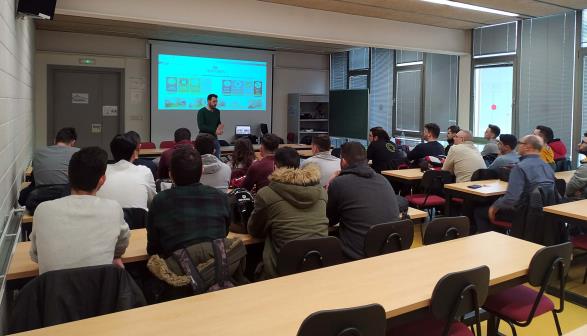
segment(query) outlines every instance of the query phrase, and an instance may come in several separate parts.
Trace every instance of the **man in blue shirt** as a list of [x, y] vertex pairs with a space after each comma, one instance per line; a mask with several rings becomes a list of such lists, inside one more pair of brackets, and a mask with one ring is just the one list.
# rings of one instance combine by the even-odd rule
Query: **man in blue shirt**
[[485, 232], [489, 230], [489, 223], [497, 218], [499, 219], [512, 220], [511, 212], [536, 186], [548, 183], [554, 185], [555, 181], [554, 171], [540, 157], [541, 148], [544, 144], [541, 138], [534, 135], [526, 135], [518, 143], [518, 152], [521, 156], [520, 161], [512, 170], [509, 178], [507, 191], [504, 196], [495, 201], [489, 209], [485, 207], [480, 207], [475, 210], [475, 218], [477, 226], [479, 232]]
[[497, 142], [500, 153], [500, 157], [499, 155], [488, 168], [497, 171], [499, 171], [500, 168], [513, 166], [519, 162], [519, 155], [515, 151], [517, 144], [517, 139], [514, 135], [508, 134], [502, 134]]

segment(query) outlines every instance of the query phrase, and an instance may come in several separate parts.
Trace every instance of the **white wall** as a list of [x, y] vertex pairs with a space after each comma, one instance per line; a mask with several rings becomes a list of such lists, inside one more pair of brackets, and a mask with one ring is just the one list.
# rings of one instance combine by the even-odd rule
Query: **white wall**
[[15, 203], [18, 188], [24, 172], [30, 161], [32, 153], [33, 125], [33, 112], [32, 108], [34, 43], [35, 30], [31, 19], [15, 19], [15, 0], [0, 0], [0, 229], [4, 226], [6, 217]]
[[[46, 145], [47, 133], [47, 68], [48, 64], [83, 66], [79, 64], [79, 58], [88, 56], [96, 60], [95, 64], [86, 66], [121, 68], [125, 69], [125, 131], [135, 130], [146, 140], [149, 136], [149, 121], [150, 117], [149, 106], [149, 60], [145, 58], [146, 40], [98, 35], [48, 31], [38, 30], [37, 35], [37, 48], [35, 84], [35, 145], [38, 147]], [[287, 132], [287, 93], [327, 93], [329, 88], [329, 56], [300, 53], [276, 52], [274, 64], [273, 117], [273, 132], [284, 138]], [[145, 94], [139, 103], [133, 105], [130, 95], [130, 82], [131, 78], [142, 78], [146, 82]]]
[[275, 56], [274, 70], [273, 113], [273, 133], [277, 134], [285, 139], [287, 132], [287, 120], [288, 94], [293, 93], [316, 94], [328, 94], [330, 77], [329, 78], [330, 59], [328, 55], [317, 55], [286, 52], [278, 52]]
[[187, 28], [236, 33], [357, 46], [361, 46], [455, 54], [466, 54], [470, 52], [470, 41], [465, 30], [449, 29], [394, 21], [297, 7], [252, 0], [170, 0], [166, 1], [118, 0], [59, 0], [56, 13], [70, 15], [146, 23]]
[[[125, 131], [136, 130], [143, 138], [148, 139], [149, 133], [149, 84], [149, 61], [146, 57], [146, 41], [142, 39], [137, 39], [96, 35], [38, 30], [36, 39], [35, 84], [35, 147], [45, 146], [47, 141], [47, 65], [89, 66], [124, 69], [125, 95], [124, 99]], [[138, 79], [145, 84], [144, 94], [141, 100], [133, 103], [130, 95], [132, 79]], [[83, 57], [89, 57], [96, 60], [94, 65], [80, 65], [78, 60]]]

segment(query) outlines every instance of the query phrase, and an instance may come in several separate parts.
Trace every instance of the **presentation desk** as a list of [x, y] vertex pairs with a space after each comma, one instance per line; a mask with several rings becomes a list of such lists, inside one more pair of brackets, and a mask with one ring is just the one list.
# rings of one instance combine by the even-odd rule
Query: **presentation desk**
[[[18, 243], [7, 272], [6, 280], [13, 280], [34, 277], [38, 275], [38, 264], [31, 260], [29, 253], [31, 241]], [[125, 253], [122, 257], [123, 263], [129, 263], [147, 260], [148, 256], [146, 249], [147, 243], [147, 236], [146, 229], [136, 229], [131, 231], [131, 236], [129, 240], [129, 244]], [[263, 242], [263, 239], [254, 238], [250, 235], [246, 234], [241, 234], [230, 232], [227, 238], [240, 238], [246, 246], [247, 245]]]
[[[166, 148], [164, 149], [158, 148], [154, 149], [141, 149], [139, 152], [139, 156], [144, 157], [156, 157], [160, 156], [162, 152], [168, 149]], [[289, 147], [293, 148], [297, 150], [310, 150], [312, 145], [296, 144], [280, 144], [279, 147]], [[231, 154], [234, 150], [234, 146], [221, 146], [221, 154]], [[260, 151], [260, 145], [254, 143], [253, 147], [255, 151]]]
[[[36, 263], [31, 260], [29, 255], [30, 241], [18, 243], [7, 272], [7, 280], [13, 280], [33, 277], [38, 275], [38, 267]], [[131, 231], [131, 235], [128, 248], [122, 257], [123, 263], [128, 263], [146, 260], [148, 259], [148, 255], [146, 251], [147, 239], [146, 229], [136, 229]], [[247, 245], [258, 243], [263, 241], [263, 239], [255, 238], [248, 234], [241, 234], [230, 232], [228, 238], [239, 238]], [[427, 217], [427, 213], [418, 209], [410, 208], [407, 211], [410, 218], [417, 222]], [[31, 223], [33, 217], [28, 215]]]
[[347, 263], [326, 268], [177, 300], [32, 331], [24, 334], [33, 335], [97, 335], [189, 335], [295, 335], [301, 323], [308, 315], [319, 310], [349, 307], [377, 303], [384, 307], [387, 319], [428, 307], [434, 287], [439, 279], [447, 273], [487, 265], [490, 269], [490, 287], [508, 286], [524, 282], [531, 258], [541, 246], [494, 232], [490, 232], [455, 240]]

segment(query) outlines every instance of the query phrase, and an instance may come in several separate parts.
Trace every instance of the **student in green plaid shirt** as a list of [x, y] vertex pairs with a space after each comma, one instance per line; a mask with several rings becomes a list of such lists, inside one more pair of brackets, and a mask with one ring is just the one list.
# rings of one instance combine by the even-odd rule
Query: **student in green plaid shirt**
[[172, 156], [171, 163], [170, 176], [175, 186], [156, 195], [152, 202], [149, 212], [147, 228], [147, 251], [149, 255], [159, 254], [165, 257], [170, 255], [176, 250], [198, 243], [226, 237], [230, 223], [230, 210], [227, 194], [209, 186], [204, 185], [199, 182], [202, 174], [202, 161], [199, 152], [191, 147], [185, 146], [175, 150]]

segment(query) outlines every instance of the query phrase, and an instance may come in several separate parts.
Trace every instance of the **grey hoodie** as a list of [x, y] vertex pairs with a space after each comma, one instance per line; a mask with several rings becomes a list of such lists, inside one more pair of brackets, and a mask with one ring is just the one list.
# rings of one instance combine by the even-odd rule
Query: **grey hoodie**
[[231, 170], [229, 166], [221, 161], [215, 156], [210, 154], [205, 154], [201, 156], [203, 165], [203, 172], [200, 181], [202, 184], [210, 186], [225, 192], [227, 191], [230, 180]]
[[320, 186], [326, 186], [330, 178], [335, 172], [340, 170], [340, 159], [330, 154], [331, 153], [327, 151], [318, 153], [310, 158], [304, 160], [301, 166], [302, 168], [311, 163], [313, 163], [317, 165], [320, 171]]

